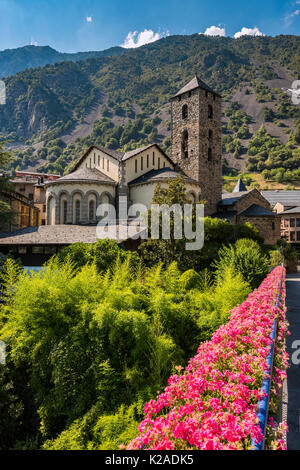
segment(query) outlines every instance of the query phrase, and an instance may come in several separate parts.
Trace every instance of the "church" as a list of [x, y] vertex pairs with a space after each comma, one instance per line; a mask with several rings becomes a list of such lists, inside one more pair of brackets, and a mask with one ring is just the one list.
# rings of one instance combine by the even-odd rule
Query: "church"
[[156, 183], [166, 188], [170, 180], [180, 175], [184, 178], [187, 195], [194, 204], [200, 201], [205, 201], [205, 215], [225, 219], [235, 225], [249, 222], [258, 227], [267, 244], [274, 245], [280, 237], [280, 227], [281, 217], [273, 211], [269, 201], [256, 189], [248, 190], [240, 180], [233, 193], [222, 193], [222, 131], [221, 127], [222, 113], [222, 97], [196, 76], [171, 99], [171, 125], [172, 129], [171, 142], [171, 156], [167, 155], [156, 143], [124, 153], [92, 145], [76, 163], [71, 172], [65, 176], [46, 181], [44, 185], [46, 192], [46, 225], [31, 229], [27, 229], [0, 238], [0, 246], [37, 245], [36, 251], [41, 253], [43, 244], [45, 249], [51, 245], [53, 254], [55, 245], [57, 249], [76, 241], [89, 242], [95, 241], [95, 226], [97, 222], [97, 208], [104, 203], [115, 205], [118, 222], [118, 202], [120, 197], [126, 198], [128, 208], [133, 204], [142, 204], [148, 208], [151, 204]]
[[48, 225], [67, 224], [83, 224], [96, 223], [96, 208], [102, 203], [115, 204], [120, 196], [126, 197], [129, 205], [139, 203], [149, 207], [152, 201], [155, 185], [159, 182], [163, 187], [171, 179], [183, 175], [189, 199], [194, 203], [206, 199], [206, 216], [216, 212], [218, 203], [221, 199], [221, 152], [221, 97], [196, 76], [172, 98], [172, 154], [171, 159], [156, 143], [125, 153], [93, 146], [79, 159], [71, 173], [46, 185], [47, 221]]

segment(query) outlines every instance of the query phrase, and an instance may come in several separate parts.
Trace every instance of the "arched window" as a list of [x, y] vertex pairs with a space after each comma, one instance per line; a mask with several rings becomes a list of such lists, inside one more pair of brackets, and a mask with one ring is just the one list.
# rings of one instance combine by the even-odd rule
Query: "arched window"
[[68, 205], [67, 200], [64, 200], [63, 203], [63, 224], [67, 224], [67, 207]]
[[182, 108], [182, 119], [187, 119], [188, 117], [188, 107], [186, 103]]
[[208, 138], [210, 142], [212, 141], [213, 137], [213, 132], [210, 128], [208, 135]]
[[186, 129], [183, 133], [182, 138], [182, 155], [184, 158], [188, 158], [188, 132]]
[[210, 148], [208, 148], [208, 160], [211, 161], [212, 159], [212, 149]]
[[89, 203], [89, 221], [91, 222], [95, 220], [95, 202], [94, 200], [90, 200]]
[[213, 118], [213, 107], [210, 105], [208, 105], [208, 118], [211, 119]]
[[75, 207], [75, 222], [77, 225], [80, 221], [81, 215], [81, 204], [80, 200], [76, 200]]

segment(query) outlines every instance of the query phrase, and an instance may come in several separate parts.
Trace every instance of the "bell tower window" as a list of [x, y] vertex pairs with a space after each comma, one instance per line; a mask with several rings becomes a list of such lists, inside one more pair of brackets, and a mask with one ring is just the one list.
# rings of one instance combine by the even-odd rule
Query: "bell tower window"
[[182, 154], [184, 158], [188, 158], [188, 132], [186, 129], [183, 133], [182, 138]]
[[182, 119], [187, 119], [188, 117], [188, 107], [186, 103], [182, 108]]

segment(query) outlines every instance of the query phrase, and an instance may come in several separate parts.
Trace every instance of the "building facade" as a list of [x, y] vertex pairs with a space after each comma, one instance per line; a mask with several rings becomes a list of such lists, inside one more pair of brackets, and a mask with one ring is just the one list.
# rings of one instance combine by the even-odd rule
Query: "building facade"
[[59, 175], [46, 174], [42, 173], [31, 172], [21, 171], [17, 171], [15, 178], [11, 182], [14, 188], [15, 192], [23, 196], [29, 200], [38, 211], [39, 216], [38, 217], [37, 225], [46, 225], [47, 216], [46, 215], [46, 192], [45, 183], [50, 181], [54, 181], [60, 177]]
[[76, 163], [70, 173], [62, 177], [19, 172], [13, 182], [18, 191], [30, 198], [39, 211], [39, 220], [37, 225], [46, 225], [35, 230], [29, 229], [20, 233], [16, 233], [9, 237], [0, 237], [0, 246], [8, 249], [13, 245], [20, 247], [32, 256], [49, 256], [60, 248], [76, 241], [88, 242], [96, 233], [94, 227], [100, 218], [98, 210], [106, 203], [114, 207], [116, 225], [120, 224], [124, 207], [130, 210], [133, 204], [143, 204], [146, 210], [150, 208], [157, 182], [165, 189], [171, 180], [179, 176], [183, 177], [188, 198], [195, 204], [205, 200], [205, 215], [226, 219], [235, 225], [250, 222], [258, 227], [267, 244], [274, 245], [280, 237], [280, 216], [273, 212], [271, 205], [264, 195], [255, 189], [249, 191], [240, 180], [233, 193], [222, 193], [221, 97], [197, 77], [195, 77], [172, 98], [172, 146], [170, 158], [156, 143], [124, 153], [92, 145]]
[[172, 159], [157, 144], [153, 144], [125, 153], [93, 146], [81, 157], [70, 174], [56, 180], [46, 183], [46, 201], [47, 225], [66, 224], [95, 224], [97, 220], [96, 208], [103, 203], [109, 203], [115, 206], [118, 216], [120, 195], [129, 209], [132, 204], [142, 204], [148, 208], [151, 204], [156, 184], [160, 183], [162, 187], [167, 186], [169, 180], [181, 175], [184, 179], [188, 196], [194, 204], [202, 200], [206, 201], [205, 210], [207, 216], [216, 211], [217, 205], [221, 198], [222, 186], [221, 163], [221, 97], [196, 76], [172, 98]]

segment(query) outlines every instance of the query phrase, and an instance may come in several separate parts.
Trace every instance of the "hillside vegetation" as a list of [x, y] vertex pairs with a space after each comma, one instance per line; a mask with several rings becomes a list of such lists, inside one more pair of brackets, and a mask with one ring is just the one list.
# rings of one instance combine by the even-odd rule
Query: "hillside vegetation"
[[49, 64], [53, 64], [65, 61], [75, 61], [84, 60], [91, 57], [111, 56], [119, 54], [125, 51], [120, 47], [113, 47], [103, 51], [94, 51], [74, 53], [61, 53], [48, 46], [40, 46], [28, 45], [26, 46], [14, 49], [7, 49], [0, 52], [0, 78], [11, 76], [27, 69], [44, 66]]
[[[7, 105], [0, 108], [0, 134], [11, 139], [15, 155], [12, 169], [34, 168], [45, 171], [64, 173], [89, 145], [94, 144], [124, 151], [152, 142], [158, 142], [166, 151], [170, 151], [170, 98], [196, 73], [224, 97], [223, 138], [223, 173], [234, 178], [239, 172], [263, 173], [267, 179], [283, 182], [298, 180], [300, 117], [299, 106], [293, 105], [287, 91], [300, 72], [300, 41], [298, 36], [258, 37], [243, 37], [239, 39], [211, 37], [196, 34], [191, 36], [172, 36], [140, 48], [126, 51], [118, 56], [92, 58], [77, 62], [70, 61], [22, 72], [6, 80], [7, 88]], [[255, 185], [255, 175], [251, 181]]]

